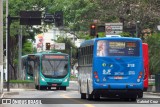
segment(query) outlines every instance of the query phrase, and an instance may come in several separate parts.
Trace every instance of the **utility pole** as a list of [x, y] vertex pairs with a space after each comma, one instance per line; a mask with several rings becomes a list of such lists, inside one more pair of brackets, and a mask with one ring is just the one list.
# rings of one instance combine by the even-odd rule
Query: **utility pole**
[[8, 57], [8, 53], [7, 49], [8, 45], [8, 0], [6, 0], [6, 76], [7, 74], [6, 78], [7, 76], [6, 80], [8, 80], [8, 71], [7, 73], [8, 69], [8, 61], [7, 63], [8, 59], [7, 61]]
[[23, 76], [21, 64], [21, 60], [22, 52], [22, 24], [20, 28], [19, 41], [18, 39], [19, 43], [18, 41], [19, 45], [19, 54], [18, 52], [19, 56], [18, 54], [19, 58], [19, 60], [18, 63], [19, 61], [19, 66], [18, 79], [20, 79], [20, 80], [24, 78], [22, 78]]
[[136, 37], [138, 37], [139, 31], [139, 25], [140, 21], [136, 21]]
[[0, 83], [0, 93], [3, 93], [3, 0], [0, 0], [0, 71], [1, 75], [0, 76], [1, 76]]

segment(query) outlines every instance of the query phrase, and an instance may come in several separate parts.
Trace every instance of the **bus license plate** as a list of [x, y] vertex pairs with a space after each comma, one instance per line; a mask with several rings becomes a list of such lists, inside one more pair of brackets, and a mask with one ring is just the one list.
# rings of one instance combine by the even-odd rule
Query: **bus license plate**
[[122, 79], [124, 77], [120, 76], [114, 76], [114, 79]]
[[52, 84], [52, 86], [57, 86], [57, 84]]

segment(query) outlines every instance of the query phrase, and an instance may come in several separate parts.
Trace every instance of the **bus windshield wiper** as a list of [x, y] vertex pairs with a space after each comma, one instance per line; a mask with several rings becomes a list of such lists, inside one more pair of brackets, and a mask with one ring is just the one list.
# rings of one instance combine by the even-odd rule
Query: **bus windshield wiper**
[[51, 66], [51, 71], [53, 71], [54, 76], [55, 74], [55, 69], [53, 65], [52, 64], [48, 58], [48, 61]]
[[60, 64], [62, 61], [60, 61], [56, 68], [58, 68]]

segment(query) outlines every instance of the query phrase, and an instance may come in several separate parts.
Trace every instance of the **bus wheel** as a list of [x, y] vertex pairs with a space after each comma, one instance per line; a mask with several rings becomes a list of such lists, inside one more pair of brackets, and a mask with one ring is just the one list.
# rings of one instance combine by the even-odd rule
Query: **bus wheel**
[[93, 94], [89, 94], [89, 87], [87, 82], [87, 92], [86, 97], [88, 100], [92, 100], [93, 98]]
[[136, 98], [131, 98], [131, 101], [136, 101]]
[[143, 98], [143, 92], [142, 92], [138, 94], [138, 98]]
[[88, 100], [92, 100], [93, 99], [93, 95], [92, 94], [88, 94], [87, 92], [86, 97]]
[[81, 93], [81, 99], [86, 99], [86, 94], [85, 93]]
[[60, 90], [66, 90], [66, 86], [62, 86], [61, 85]]
[[61, 88], [57, 86], [56, 89], [57, 90], [59, 90]]
[[100, 95], [96, 94], [94, 94], [94, 99], [96, 100], [100, 100]]
[[66, 90], [66, 86], [65, 87], [64, 85], [63, 90]]
[[40, 90], [42, 90], [42, 86], [39, 85], [38, 88]]
[[51, 90], [51, 87], [49, 85], [48, 90]]
[[39, 90], [44, 90], [46, 88], [43, 86], [39, 86]]
[[38, 85], [35, 85], [35, 89], [39, 90], [38, 89]]

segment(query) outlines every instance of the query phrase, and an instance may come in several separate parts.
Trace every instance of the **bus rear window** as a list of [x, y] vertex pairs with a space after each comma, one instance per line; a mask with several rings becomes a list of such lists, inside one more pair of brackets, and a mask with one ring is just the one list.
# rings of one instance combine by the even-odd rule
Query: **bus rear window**
[[97, 43], [97, 56], [103, 57], [104, 56], [139, 56], [139, 42], [137, 41], [113, 41], [103, 40], [99, 40]]

